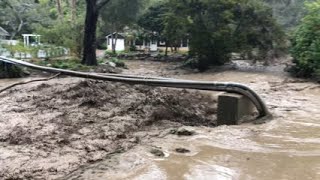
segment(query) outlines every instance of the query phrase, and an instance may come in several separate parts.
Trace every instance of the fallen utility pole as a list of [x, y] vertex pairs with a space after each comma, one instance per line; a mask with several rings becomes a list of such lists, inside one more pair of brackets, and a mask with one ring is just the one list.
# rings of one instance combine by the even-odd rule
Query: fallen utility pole
[[259, 113], [258, 118], [271, 117], [271, 115], [268, 110], [264, 102], [257, 93], [248, 87], [242, 84], [237, 83], [221, 82], [201, 81], [181, 80], [168, 78], [152, 77], [137, 76], [131, 75], [107, 74], [101, 75], [102, 74], [97, 74], [68, 70], [49, 67], [45, 67], [37, 65], [23, 61], [5, 57], [0, 56], [0, 61], [8, 63], [22, 66], [37, 70], [39, 70], [54, 73], [59, 73], [62, 75], [66, 75], [76, 77], [116, 82], [120, 82], [130, 84], [137, 84], [150, 86], [163, 87], [175, 88], [186, 89], [205, 90], [216, 91], [221, 91], [240, 94], [248, 98], [254, 104], [257, 109]]

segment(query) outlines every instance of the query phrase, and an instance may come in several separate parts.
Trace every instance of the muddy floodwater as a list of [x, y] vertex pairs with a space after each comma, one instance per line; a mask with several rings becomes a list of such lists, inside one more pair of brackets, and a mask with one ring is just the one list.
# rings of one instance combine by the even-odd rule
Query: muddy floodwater
[[[159, 62], [135, 61], [127, 61], [128, 68], [124, 73], [144, 75], [153, 75], [195, 80], [237, 82], [246, 84], [257, 92], [265, 101], [273, 115], [273, 119], [263, 124], [254, 124], [250, 123], [237, 126], [221, 126], [217, 127], [199, 126], [190, 126], [186, 124], [183, 128], [195, 132], [193, 136], [179, 136], [169, 133], [170, 127], [154, 130], [150, 128], [148, 138], [142, 140], [127, 151], [122, 153], [109, 156], [105, 159], [82, 166], [60, 179], [86, 179], [90, 180], [101, 179], [130, 179], [142, 180], [146, 179], [165, 180], [191, 180], [195, 179], [204, 180], [233, 180], [237, 179], [242, 180], [259, 179], [272, 180], [276, 179], [291, 180], [301, 179], [306, 180], [320, 179], [320, 84], [290, 77], [282, 71], [283, 67], [279, 65], [272, 67], [255, 67], [241, 66], [227, 69], [223, 71], [212, 70], [202, 73], [187, 71], [175, 68], [175, 64], [171, 64]], [[156, 156], [149, 151], [152, 149], [159, 149], [165, 156]], [[0, 80], [0, 87], [9, 82], [5, 80]], [[182, 153], [176, 150], [180, 148], [187, 150]], [[214, 97], [219, 94], [211, 92]], [[1, 158], [6, 157], [2, 154]]]

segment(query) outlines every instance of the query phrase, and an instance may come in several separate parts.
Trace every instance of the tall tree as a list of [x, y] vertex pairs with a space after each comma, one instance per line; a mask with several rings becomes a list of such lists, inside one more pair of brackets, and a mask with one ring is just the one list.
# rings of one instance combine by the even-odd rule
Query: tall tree
[[97, 24], [99, 15], [99, 11], [107, 4], [111, 1], [109, 0], [86, 0], [86, 11], [85, 24], [84, 41], [84, 45], [82, 63], [83, 64], [92, 66], [93, 65], [97, 65], [96, 52], [96, 36]]
[[166, 49], [165, 53], [167, 56], [167, 49], [169, 45], [172, 49], [174, 46], [174, 51], [177, 52], [179, 46], [180, 48], [181, 44], [181, 43], [183, 39], [187, 39], [188, 31], [188, 27], [190, 23], [188, 19], [188, 18], [185, 17], [185, 14], [189, 14], [190, 10], [185, 6], [183, 1], [177, 0], [173, 0], [169, 1], [167, 6], [171, 7], [170, 10], [163, 15], [164, 22], [164, 28], [163, 37], [165, 37], [166, 43]]
[[302, 19], [301, 23], [293, 34], [292, 41], [292, 45], [291, 52], [295, 66], [291, 69], [293, 73], [298, 76], [305, 77], [310, 77], [314, 78], [320, 82], [320, 22], [320, 0], [316, 0], [316, 1], [304, 4], [307, 10], [307, 15]]
[[[33, 23], [41, 23], [46, 20], [46, 14], [39, 13], [39, 1], [35, 0], [0, 0], [0, 7], [1, 8], [0, 15], [0, 25], [4, 27], [10, 34], [12, 39], [18, 35], [22, 33], [28, 33], [32, 32], [31, 29]], [[21, 77], [23, 73], [20, 68], [8, 63], [0, 62], [0, 78], [4, 78]]]
[[166, 41], [171, 43], [172, 46], [188, 36], [190, 49], [189, 54], [193, 58], [192, 65], [200, 70], [206, 70], [211, 65], [221, 65], [230, 60], [231, 52], [240, 52], [247, 51], [252, 52], [254, 48], [258, 48], [260, 54], [264, 55], [280, 43], [282, 38], [281, 28], [279, 28], [272, 15], [272, 10], [260, 0], [169, 0], [163, 2], [159, 5], [151, 8], [140, 18], [139, 25], [147, 29], [153, 30], [161, 32]]
[[68, 48], [71, 55], [80, 58], [82, 57], [83, 45], [84, 23], [85, 9], [86, 3], [83, 1], [70, 0], [66, 1], [61, 1], [63, 8], [63, 12], [64, 16], [63, 19], [60, 19], [59, 14], [57, 10], [56, 1], [45, 0], [45, 2], [41, 3], [41, 10], [45, 12], [50, 12], [50, 18], [46, 22], [46, 24], [38, 24], [35, 27], [35, 33], [42, 35], [41, 39], [43, 43], [46, 43], [58, 46], [62, 46]]
[[24, 0], [26, 1], [18, 0], [1, 0], [0, 3], [0, 9], [1, 7], [0, 16], [0, 25], [5, 28], [7, 29], [11, 36], [11, 39], [15, 38], [20, 33], [30, 27], [33, 22], [41, 23], [45, 16], [46, 15], [41, 15], [37, 14], [38, 4], [33, 1], [35, 0]]
[[61, 2], [60, 0], [56, 0], [57, 11], [59, 16], [60, 20], [63, 20], [63, 14]]
[[152, 35], [153, 34], [157, 34], [158, 38], [162, 40], [162, 41], [166, 41], [166, 49], [165, 54], [167, 55], [168, 46], [169, 44], [167, 39], [164, 35], [166, 26], [169, 30], [172, 27], [167, 26], [166, 22], [167, 16], [170, 12], [170, 7], [168, 3], [166, 2], [158, 2], [151, 6], [139, 17], [137, 24], [141, 27], [145, 29], [143, 30], [150, 31]]
[[113, 36], [111, 44], [112, 44], [112, 50], [115, 54], [116, 49], [116, 45], [118, 33], [123, 31], [125, 27], [129, 27], [135, 23], [141, 6], [141, 0], [119, 0], [115, 1], [111, 1], [108, 5], [108, 6], [102, 9], [101, 14], [101, 18], [104, 24], [106, 29], [109, 29], [109, 33], [113, 33]]
[[71, 0], [70, 5], [71, 3], [71, 15], [72, 13], [71, 17], [71, 21], [74, 22], [76, 19], [77, 13], [76, 15], [77, 7], [77, 0]]
[[273, 10], [274, 17], [277, 19], [278, 23], [284, 27], [287, 31], [292, 31], [296, 27], [297, 27], [301, 20], [307, 12], [305, 8], [304, 9], [304, 4], [309, 2], [313, 2], [316, 0], [263, 0], [264, 2], [270, 6]]
[[[233, 42], [235, 50], [233, 51], [242, 53], [242, 55], [247, 55], [247, 58], [257, 58], [263, 59], [270, 58], [285, 49], [286, 45], [285, 40], [285, 35], [280, 25], [279, 26], [272, 14], [272, 9], [261, 1], [253, 0], [240, 0], [240, 2], [234, 10], [234, 23], [235, 27], [232, 34]], [[258, 52], [258, 57], [252, 57], [252, 48], [257, 48]]]

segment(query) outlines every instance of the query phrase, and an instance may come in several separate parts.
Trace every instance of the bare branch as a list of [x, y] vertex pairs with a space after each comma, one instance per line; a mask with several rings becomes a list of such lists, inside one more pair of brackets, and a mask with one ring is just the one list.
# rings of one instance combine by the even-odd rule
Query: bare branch
[[102, 8], [111, 1], [109, 0], [101, 0], [97, 2], [97, 9], [98, 11]]
[[48, 81], [57, 77], [62, 73], [59, 73], [55, 75], [48, 78], [39, 79], [23, 82], [19, 82], [6, 87], [2, 89], [0, 89], [0, 93], [1, 93], [9, 89], [19, 85], [22, 85], [34, 82], [44, 81]]

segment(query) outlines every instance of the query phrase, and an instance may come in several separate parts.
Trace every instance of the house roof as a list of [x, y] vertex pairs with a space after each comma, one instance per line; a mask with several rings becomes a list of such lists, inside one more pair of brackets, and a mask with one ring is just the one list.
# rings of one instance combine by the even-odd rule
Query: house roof
[[[118, 38], [120, 38], [124, 39], [125, 38], [125, 34], [123, 33], [117, 33], [118, 34]], [[111, 37], [116, 34], [116, 32], [113, 33], [106, 36], [107, 38]]]
[[6, 30], [1, 27], [0, 28], [0, 36], [10, 36], [10, 35]]

